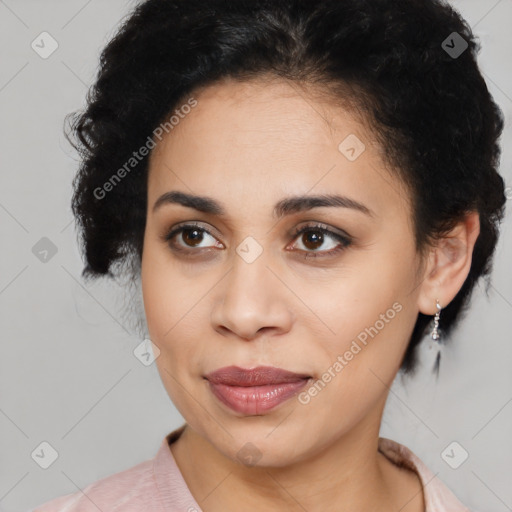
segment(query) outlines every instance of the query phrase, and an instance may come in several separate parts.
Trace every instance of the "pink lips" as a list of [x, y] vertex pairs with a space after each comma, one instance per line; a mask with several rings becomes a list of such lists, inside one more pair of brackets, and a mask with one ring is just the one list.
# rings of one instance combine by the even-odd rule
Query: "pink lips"
[[252, 415], [260, 414], [273, 408], [295, 395], [308, 381], [310, 375], [294, 373], [280, 368], [262, 366], [251, 369], [245, 369], [235, 366], [228, 366], [210, 373], [204, 377], [209, 381], [211, 392], [223, 403], [237, 412]]

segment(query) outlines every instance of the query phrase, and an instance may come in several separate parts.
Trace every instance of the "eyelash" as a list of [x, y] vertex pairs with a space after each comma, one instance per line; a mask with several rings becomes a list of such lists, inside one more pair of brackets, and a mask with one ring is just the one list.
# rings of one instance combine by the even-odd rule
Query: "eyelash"
[[332, 238], [338, 241], [340, 245], [334, 249], [327, 251], [304, 251], [303, 259], [323, 257], [332, 257], [342, 251], [352, 243], [352, 239], [347, 235], [342, 235], [332, 231], [322, 224], [313, 224], [304, 226], [295, 230], [293, 234], [294, 240], [304, 233], [307, 232], [319, 232]]
[[[319, 232], [335, 239], [341, 244], [337, 248], [326, 251], [299, 251], [304, 253], [304, 259], [332, 257], [342, 251], [352, 243], [352, 239], [347, 235], [342, 235], [332, 231], [322, 224], [311, 224], [296, 229], [293, 234], [293, 238], [294, 240], [304, 233], [307, 232]], [[172, 239], [177, 235], [187, 230], [198, 230], [206, 233], [214, 238], [217, 238], [206, 229], [197, 224], [186, 224], [170, 230], [163, 238], [172, 249], [186, 253], [197, 252], [193, 249], [186, 249], [173, 247]]]

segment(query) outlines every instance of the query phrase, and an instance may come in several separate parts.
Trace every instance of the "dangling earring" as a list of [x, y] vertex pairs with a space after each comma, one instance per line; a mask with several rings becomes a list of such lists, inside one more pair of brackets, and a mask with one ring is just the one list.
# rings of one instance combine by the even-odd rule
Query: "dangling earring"
[[438, 310], [435, 315], [434, 320], [434, 327], [431, 334], [431, 338], [437, 342], [439, 342], [436, 340], [439, 340], [440, 336], [438, 331], [439, 319], [441, 310], [441, 306], [438, 300], [436, 298], [436, 306]]
[[439, 370], [440, 360], [441, 354], [440, 339], [439, 328], [438, 330], [440, 314], [442, 308], [438, 300], [436, 298], [436, 303], [437, 311], [434, 318], [434, 325], [433, 329], [431, 333], [431, 337], [434, 341], [430, 343], [430, 350], [434, 344], [437, 346], [437, 353], [435, 362], [433, 370], [438, 374]]

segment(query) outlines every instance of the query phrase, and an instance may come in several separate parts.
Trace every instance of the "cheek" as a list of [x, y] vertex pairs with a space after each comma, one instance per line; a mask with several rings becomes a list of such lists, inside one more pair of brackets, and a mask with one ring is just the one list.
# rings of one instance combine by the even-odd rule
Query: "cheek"
[[[379, 382], [376, 375], [381, 377], [384, 382], [390, 383], [398, 370], [417, 316], [414, 297], [410, 292], [414, 279], [414, 268], [410, 263], [406, 264], [391, 253], [378, 258], [380, 265], [368, 264], [328, 289], [328, 301], [318, 296], [316, 310], [322, 311], [322, 318], [329, 326], [333, 333], [319, 341], [324, 356], [322, 361], [326, 371], [341, 359], [341, 371], [339, 363], [331, 372], [344, 377], [333, 379], [356, 394], [359, 387]], [[374, 253], [370, 259], [376, 259]]]
[[319, 428], [328, 424], [327, 430], [333, 433], [356, 424], [364, 418], [368, 413], [387, 393], [399, 368], [402, 356], [405, 351], [414, 310], [408, 310], [400, 300], [392, 300], [397, 297], [386, 297], [381, 301], [375, 302], [375, 294], [372, 303], [367, 303], [365, 308], [356, 308], [354, 316], [343, 322], [344, 333], [340, 328], [340, 335], [330, 343], [322, 346], [324, 364], [317, 368], [319, 372], [318, 378], [299, 398], [299, 402], [314, 415]]
[[180, 282], [180, 274], [175, 267], [163, 242], [155, 240], [156, 236], [150, 231], [146, 233], [141, 269], [141, 281], [144, 306], [149, 332], [156, 340], [165, 341], [169, 331], [179, 320], [182, 303], [183, 283]]
[[172, 320], [168, 306], [170, 297], [168, 296], [169, 292], [162, 284], [161, 276], [154, 266], [142, 272], [142, 289], [144, 305], [148, 329], [152, 338], [159, 341], [159, 347], [164, 339], [166, 333], [172, 326]]
[[[204, 287], [197, 281], [192, 281], [186, 277], [181, 267], [177, 268], [176, 264], [169, 258], [164, 249], [157, 247], [148, 248], [143, 257], [141, 272], [142, 291], [145, 313], [150, 337], [160, 350], [160, 356], [157, 360], [157, 365], [160, 370], [166, 369], [174, 375], [178, 371], [190, 366], [196, 356], [193, 345], [190, 341], [190, 336], [201, 324], [199, 319], [201, 298], [204, 294]], [[164, 378], [165, 373], [160, 372]]]

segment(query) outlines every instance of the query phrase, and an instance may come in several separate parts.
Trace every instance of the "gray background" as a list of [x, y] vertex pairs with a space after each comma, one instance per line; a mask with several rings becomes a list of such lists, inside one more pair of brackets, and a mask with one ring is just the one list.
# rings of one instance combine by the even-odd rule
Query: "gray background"
[[[154, 456], [164, 436], [183, 422], [167, 396], [154, 364], [146, 368], [132, 353], [141, 340], [121, 317], [126, 298], [122, 286], [112, 281], [85, 285], [79, 276], [82, 269], [70, 207], [71, 183], [78, 159], [63, 137], [63, 116], [83, 106], [85, 94], [94, 77], [100, 51], [134, 3], [123, 0], [37, 0], [0, 0], [0, 130], [0, 211], [2, 250], [0, 254], [0, 302], [2, 355], [0, 365], [0, 509], [21, 512], [65, 493], [75, 492], [94, 481], [130, 467]], [[468, 316], [450, 347], [446, 348], [439, 382], [428, 372], [433, 360], [425, 342], [423, 366], [414, 380], [395, 380], [385, 412], [381, 433], [406, 445], [471, 509], [488, 512], [512, 511], [512, 347], [510, 331], [512, 324], [511, 215], [508, 211], [496, 255], [492, 286], [487, 299], [482, 285], [476, 290]], [[479, 62], [490, 91], [506, 115], [501, 173], [512, 188], [511, 143], [512, 93], [511, 44], [512, 0], [460, 0], [452, 3], [470, 23], [483, 44]], [[468, 451], [470, 457], [457, 469], [450, 468], [440, 454], [454, 440]], [[60, 46], [51, 56], [43, 60], [30, 46], [42, 31], [48, 31]], [[47, 469], [40, 468], [30, 455], [45, 440], [58, 451], [58, 459]], [[45, 236], [58, 250], [45, 264], [31, 250]]]

